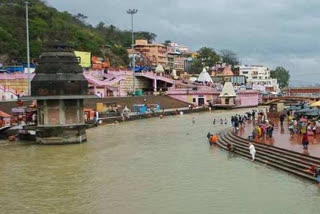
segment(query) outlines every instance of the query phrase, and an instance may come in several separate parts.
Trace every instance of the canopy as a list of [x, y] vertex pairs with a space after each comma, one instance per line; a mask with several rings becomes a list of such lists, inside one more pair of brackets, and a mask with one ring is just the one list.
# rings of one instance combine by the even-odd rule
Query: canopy
[[199, 82], [213, 82], [212, 79], [209, 74], [204, 67], [203, 69], [199, 76], [197, 80]]
[[224, 85], [223, 89], [219, 96], [220, 97], [236, 97], [236, 94], [234, 90], [233, 86], [231, 82], [226, 82]]
[[310, 116], [316, 116], [320, 115], [320, 110], [318, 109], [312, 109], [308, 108], [310, 109], [304, 109], [296, 111], [296, 114]]
[[313, 103], [309, 106], [316, 107], [320, 107], [320, 101], [318, 101]]
[[305, 108], [307, 109], [302, 109], [295, 112], [298, 113], [306, 113], [310, 112], [319, 111], [318, 109], [314, 108]]
[[155, 70], [156, 73], [163, 73], [164, 71], [164, 69], [161, 64], [158, 64], [158, 65]]
[[2, 111], [0, 111], [0, 117], [5, 118], [11, 117], [12, 116]]

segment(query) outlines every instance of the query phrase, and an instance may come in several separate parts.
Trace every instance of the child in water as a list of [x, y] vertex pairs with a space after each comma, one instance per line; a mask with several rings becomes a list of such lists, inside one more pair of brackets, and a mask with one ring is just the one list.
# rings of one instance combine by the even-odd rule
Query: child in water
[[213, 119], [213, 125], [215, 125], [216, 121], [216, 119]]
[[221, 117], [220, 122], [221, 126], [223, 123], [223, 119]]
[[192, 120], [192, 124], [195, 124], [195, 118], [193, 116]]
[[225, 125], [227, 125], [227, 119], [225, 119]]

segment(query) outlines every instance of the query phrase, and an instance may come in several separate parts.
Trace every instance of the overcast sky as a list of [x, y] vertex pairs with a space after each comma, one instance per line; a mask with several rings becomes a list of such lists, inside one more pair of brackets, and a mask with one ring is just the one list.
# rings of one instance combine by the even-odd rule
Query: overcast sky
[[320, 0], [266, 0], [262, 1], [254, 0], [135, 0], [79, 0], [75, 1], [59, 0], [45, 0], [52, 6], [61, 11], [67, 11], [73, 14], [82, 13], [88, 16], [88, 22], [95, 25], [101, 21], [108, 25], [112, 24], [121, 29], [130, 29], [130, 16], [126, 14], [126, 9], [134, 8], [139, 10], [134, 19], [135, 31], [148, 31], [157, 34], [157, 42], [168, 40], [189, 46], [192, 50], [196, 51], [203, 46], [211, 47], [218, 51], [222, 49], [230, 49], [237, 53], [242, 64], [262, 64], [272, 68], [283, 66], [290, 71], [292, 84], [297, 85], [315, 84], [320, 82]]

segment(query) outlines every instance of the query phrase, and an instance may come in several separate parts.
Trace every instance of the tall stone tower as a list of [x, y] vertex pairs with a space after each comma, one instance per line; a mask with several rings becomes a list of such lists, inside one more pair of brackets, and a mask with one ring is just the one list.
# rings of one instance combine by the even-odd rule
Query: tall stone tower
[[84, 99], [92, 97], [93, 96], [88, 95], [88, 83], [83, 75], [83, 71], [79, 64], [79, 58], [77, 58], [71, 49], [64, 45], [54, 45], [40, 56], [39, 64], [36, 69], [36, 74], [31, 83], [31, 96], [26, 98], [30, 100], [37, 100], [37, 115], [36, 138], [36, 142], [42, 144], [61, 144], [80, 143], [86, 141], [86, 132], [83, 109]]

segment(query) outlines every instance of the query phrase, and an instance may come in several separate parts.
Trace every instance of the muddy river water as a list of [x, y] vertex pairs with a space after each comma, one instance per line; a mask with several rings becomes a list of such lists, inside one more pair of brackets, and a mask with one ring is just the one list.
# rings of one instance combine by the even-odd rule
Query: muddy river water
[[[216, 148], [210, 148], [206, 139], [207, 132], [217, 132], [228, 127], [228, 125], [212, 124], [213, 118], [229, 118], [231, 114], [247, 112], [247, 109], [229, 111], [219, 111], [179, 116], [133, 121], [114, 126], [108, 125], [87, 130], [89, 142], [83, 144], [59, 146], [46, 146], [25, 144], [20, 142], [11, 143], [4, 141], [0, 142], [0, 213], [33, 213], [89, 213], [93, 214], [108, 213], [233, 213], [255, 214], [264, 213], [319, 213], [320, 207], [320, 191], [314, 184], [288, 174], [260, 164], [252, 163], [239, 157], [230, 157], [226, 152]], [[195, 117], [196, 123], [192, 125], [192, 117]]]

